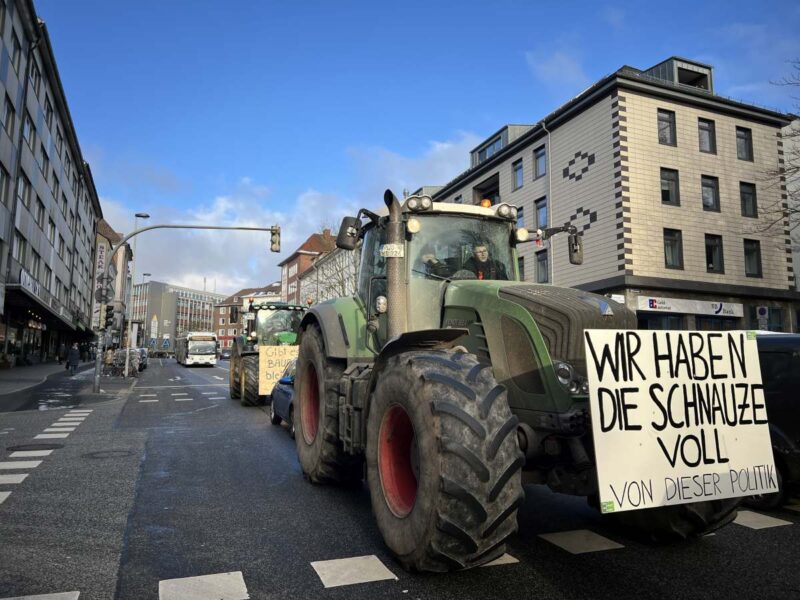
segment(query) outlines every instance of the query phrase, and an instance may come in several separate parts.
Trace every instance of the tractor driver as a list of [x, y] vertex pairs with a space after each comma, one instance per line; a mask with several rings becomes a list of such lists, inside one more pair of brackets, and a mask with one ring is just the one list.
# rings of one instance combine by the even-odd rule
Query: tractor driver
[[415, 273], [432, 276], [434, 278], [448, 278], [452, 273], [452, 268], [443, 260], [437, 258], [434, 248], [432, 244], [426, 244], [421, 250], [417, 263], [414, 269]]
[[500, 262], [489, 257], [489, 252], [487, 244], [479, 243], [473, 247], [473, 256], [468, 259], [464, 264], [464, 269], [471, 271], [475, 274], [477, 279], [482, 280], [509, 280], [505, 266]]

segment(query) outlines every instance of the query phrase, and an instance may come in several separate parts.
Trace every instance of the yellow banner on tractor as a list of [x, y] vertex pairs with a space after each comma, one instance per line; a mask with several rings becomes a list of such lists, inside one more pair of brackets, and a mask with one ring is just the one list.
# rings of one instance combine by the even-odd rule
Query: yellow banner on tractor
[[298, 354], [299, 346], [262, 346], [259, 346], [259, 395], [270, 395], [275, 384], [279, 380], [287, 365], [291, 360], [297, 358]]

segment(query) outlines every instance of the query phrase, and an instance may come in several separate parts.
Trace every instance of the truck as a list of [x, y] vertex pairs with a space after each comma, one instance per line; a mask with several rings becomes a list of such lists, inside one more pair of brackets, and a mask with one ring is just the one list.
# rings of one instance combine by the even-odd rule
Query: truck
[[[597, 507], [598, 482], [593, 450], [584, 329], [636, 329], [636, 314], [612, 299], [575, 289], [520, 281], [516, 247], [532, 236], [517, 224], [517, 209], [510, 205], [476, 206], [433, 202], [429, 196], [409, 196], [402, 203], [387, 189], [384, 215], [363, 209], [354, 217], [344, 217], [337, 238], [338, 248], [361, 251], [357, 294], [312, 305], [302, 319], [295, 381], [296, 447], [303, 474], [312, 483], [348, 483], [366, 479], [376, 522], [386, 544], [407, 570], [440, 572], [482, 565], [504, 554], [506, 540], [517, 530], [517, 511], [524, 500], [522, 477], [561, 493], [584, 496]], [[615, 514], [624, 524], [655, 540], [682, 539], [711, 532], [735, 518], [738, 498], [666, 506]], [[565, 231], [570, 262], [582, 264], [582, 237], [570, 224], [543, 232], [543, 237]]]
[[297, 336], [301, 319], [308, 307], [283, 302], [255, 301], [251, 299], [245, 309], [245, 327], [240, 335], [235, 338], [232, 346], [229, 369], [229, 390], [231, 399], [239, 399], [243, 406], [256, 406], [263, 403], [269, 398], [273, 386], [289, 361], [297, 356]]

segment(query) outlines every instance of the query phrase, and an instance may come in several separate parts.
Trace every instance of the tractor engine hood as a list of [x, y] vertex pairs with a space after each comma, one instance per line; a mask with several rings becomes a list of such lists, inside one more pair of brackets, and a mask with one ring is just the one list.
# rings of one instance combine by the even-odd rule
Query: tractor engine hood
[[[624, 306], [606, 297], [572, 288], [517, 282], [495, 281], [491, 282], [455, 281], [448, 288], [448, 298], [464, 300], [465, 296], [476, 294], [482, 296], [489, 293], [495, 300], [493, 305], [497, 311], [503, 311], [504, 300], [522, 307], [531, 315], [545, 343], [553, 362], [562, 361], [569, 363], [581, 376], [586, 377], [586, 361], [583, 334], [584, 329], [636, 329], [636, 314]], [[486, 317], [481, 314], [481, 320], [487, 321]]]

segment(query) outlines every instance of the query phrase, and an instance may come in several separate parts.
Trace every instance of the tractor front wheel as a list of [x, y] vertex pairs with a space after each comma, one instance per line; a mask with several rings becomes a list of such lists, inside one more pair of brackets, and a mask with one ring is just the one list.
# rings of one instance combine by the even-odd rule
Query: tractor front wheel
[[258, 355], [248, 355], [241, 357], [240, 363], [240, 371], [239, 375], [240, 381], [240, 401], [242, 406], [258, 406], [260, 399], [258, 393]]
[[367, 431], [367, 476], [374, 514], [385, 542], [407, 570], [440, 572], [477, 566], [503, 555], [506, 539], [517, 530], [516, 512], [524, 499], [520, 474], [524, 461], [516, 436], [518, 420], [509, 409], [505, 388], [496, 382], [490, 368], [479, 363], [473, 355], [452, 350], [406, 352], [389, 359], [372, 396]]
[[357, 481], [362, 477], [362, 462], [359, 457], [351, 456], [344, 453], [338, 438], [338, 400], [339, 380], [344, 371], [345, 363], [326, 357], [322, 334], [317, 325], [310, 325], [301, 338], [296, 369], [294, 409], [291, 420], [296, 429], [295, 441], [299, 459], [303, 472], [310, 481], [316, 483]]

